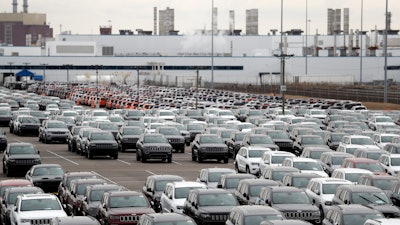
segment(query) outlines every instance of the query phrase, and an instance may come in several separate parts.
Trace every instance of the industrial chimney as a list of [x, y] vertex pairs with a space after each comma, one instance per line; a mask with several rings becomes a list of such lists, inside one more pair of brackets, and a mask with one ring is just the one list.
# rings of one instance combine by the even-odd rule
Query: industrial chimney
[[17, 13], [17, 4], [18, 6], [17, 0], [13, 0], [13, 4], [12, 2], [13, 8], [13, 13]]
[[23, 11], [24, 13], [28, 13], [28, 0], [24, 0], [23, 3]]

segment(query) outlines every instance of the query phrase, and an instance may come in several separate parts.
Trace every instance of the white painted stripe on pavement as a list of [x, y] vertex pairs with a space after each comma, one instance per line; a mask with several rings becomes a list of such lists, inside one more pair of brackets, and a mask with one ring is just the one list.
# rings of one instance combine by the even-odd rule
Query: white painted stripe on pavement
[[56, 156], [69, 162], [76, 165], [80, 165], [79, 164], [69, 159], [55, 153], [51, 151], [48, 150], [46, 151]]
[[144, 171], [152, 175], [156, 175], [156, 174], [148, 170], [146, 170]]
[[97, 176], [111, 183], [116, 184], [117, 184], [117, 183], [106, 177], [94, 171], [90, 171], [93, 173]]
[[121, 160], [118, 159], [117, 161], [118, 161], [125, 164], [130, 165], [131, 165], [131, 163]]
[[175, 161], [172, 161], [172, 163], [179, 165], [184, 165], [180, 163]]

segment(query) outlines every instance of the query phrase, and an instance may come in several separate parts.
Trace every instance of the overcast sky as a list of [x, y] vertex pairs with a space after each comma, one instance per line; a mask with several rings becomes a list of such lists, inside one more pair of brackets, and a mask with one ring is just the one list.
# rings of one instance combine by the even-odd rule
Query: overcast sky
[[[179, 30], [181, 34], [190, 34], [199, 29], [211, 29], [211, 12], [212, 0], [28, 0], [29, 12], [34, 13], [47, 13], [47, 22], [54, 30], [54, 36], [62, 31], [69, 31], [73, 34], [99, 34], [99, 26], [112, 25], [113, 34], [117, 34], [119, 29], [129, 29], [134, 31], [139, 28], [153, 31], [153, 8], [164, 9], [168, 7], [175, 9], [175, 30]], [[235, 10], [235, 29], [241, 29], [245, 32], [245, 9], [259, 8], [259, 34], [264, 35], [272, 29], [280, 29], [281, 17], [281, 0], [214, 0], [214, 6], [218, 8], [218, 29], [229, 29], [229, 10]], [[319, 34], [327, 34], [327, 8], [350, 8], [350, 29], [361, 29], [361, 0], [308, 0], [308, 15], [311, 34], [315, 34], [317, 29]], [[284, 0], [283, 30], [296, 29], [306, 30], [306, 0]], [[384, 29], [385, 17], [385, 0], [364, 0], [364, 13], [363, 26], [366, 31], [374, 29], [375, 25], [380, 29]], [[398, 0], [389, 0], [389, 10], [392, 14], [392, 29], [400, 29], [400, 5]], [[0, 12], [12, 12], [12, 0], [0, 0]], [[23, 0], [18, 0], [18, 12], [22, 11]]]

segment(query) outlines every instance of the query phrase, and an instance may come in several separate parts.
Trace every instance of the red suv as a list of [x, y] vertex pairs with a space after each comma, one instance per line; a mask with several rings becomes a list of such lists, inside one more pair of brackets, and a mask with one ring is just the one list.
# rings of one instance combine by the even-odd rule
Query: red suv
[[387, 175], [387, 173], [385, 173], [384, 169], [377, 160], [370, 159], [366, 158], [345, 158], [341, 166], [343, 168], [357, 168], [364, 169], [368, 170], [372, 172], [376, 175]]

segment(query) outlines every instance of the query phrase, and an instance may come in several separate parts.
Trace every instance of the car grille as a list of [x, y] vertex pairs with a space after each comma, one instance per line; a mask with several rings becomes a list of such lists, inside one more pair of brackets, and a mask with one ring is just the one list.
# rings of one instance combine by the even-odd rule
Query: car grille
[[169, 139], [170, 143], [183, 143], [184, 142], [183, 139], [179, 139], [175, 138], [177, 139]]
[[220, 147], [209, 147], [204, 150], [207, 152], [226, 152], [227, 150], [226, 148]]
[[15, 161], [16, 163], [14, 164], [23, 165], [30, 165], [35, 164], [35, 160], [33, 159], [19, 159]]
[[136, 138], [137, 139], [133, 138], [128, 138], [124, 140], [126, 143], [136, 143], [138, 139]]
[[155, 151], [166, 151], [170, 150], [169, 147], [159, 147], [156, 146], [152, 147], [148, 147], [148, 150]]
[[284, 212], [285, 217], [288, 219], [304, 219], [313, 218], [313, 212], [308, 211], [302, 212], [297, 212], [291, 211], [293, 212]]
[[131, 216], [120, 216], [120, 222], [132, 222], [137, 221], [139, 220], [139, 216], [133, 215], [129, 215]]
[[31, 221], [30, 219], [30, 224], [33, 225], [41, 225], [50, 224], [51, 220], [52, 219], [32, 219]]
[[225, 222], [227, 220], [228, 216], [228, 214], [212, 214], [211, 216], [211, 220], [214, 221], [221, 221]]
[[55, 131], [57, 132], [51, 132], [51, 134], [62, 135], [66, 134], [66, 132], [59, 132]]
[[96, 148], [112, 148], [113, 147], [112, 144], [96, 144]]
[[293, 147], [293, 143], [291, 142], [275, 142], [275, 144], [282, 148], [292, 148]]

